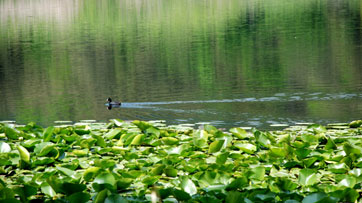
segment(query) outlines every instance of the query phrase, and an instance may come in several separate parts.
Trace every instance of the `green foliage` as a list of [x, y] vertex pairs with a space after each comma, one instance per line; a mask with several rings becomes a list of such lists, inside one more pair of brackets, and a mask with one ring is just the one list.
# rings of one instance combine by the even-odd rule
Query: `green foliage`
[[[362, 165], [361, 141], [352, 137], [359, 129], [328, 130], [322, 126], [316, 125], [296, 130], [292, 128], [274, 132], [263, 132], [254, 129], [252, 133], [236, 128], [231, 129], [229, 133], [223, 132], [210, 125], [201, 130], [193, 130], [175, 127], [155, 127], [151, 123], [140, 121], [127, 124], [117, 120], [100, 128], [92, 128], [92, 123], [82, 128], [69, 126], [56, 128], [50, 127], [44, 129], [37, 127], [14, 127], [8, 132], [14, 132], [21, 137], [13, 135], [7, 136], [0, 142], [0, 171], [6, 178], [0, 178], [0, 202], [27, 202], [31, 200], [71, 202], [87, 202], [91, 199], [95, 202], [116, 202], [149, 201], [152, 195], [166, 201], [215, 202], [268, 202], [272, 201], [291, 202], [349, 202], [360, 201], [359, 188], [361, 187]], [[25, 135], [33, 133], [38, 136]], [[74, 129], [84, 129], [78, 132]]]

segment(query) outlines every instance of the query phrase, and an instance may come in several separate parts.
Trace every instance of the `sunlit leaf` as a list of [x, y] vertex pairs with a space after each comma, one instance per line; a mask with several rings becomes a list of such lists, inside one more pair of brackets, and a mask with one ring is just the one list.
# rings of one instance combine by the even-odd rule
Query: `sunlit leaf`
[[19, 153], [21, 160], [22, 160], [27, 163], [30, 163], [30, 154], [27, 149], [20, 145], [18, 145], [16, 146], [19, 152]]
[[253, 154], [255, 153], [257, 149], [255, 145], [248, 143], [244, 143], [236, 142], [234, 145], [238, 148], [244, 152], [249, 154]]
[[319, 181], [318, 179], [317, 172], [316, 174], [315, 170], [309, 169], [301, 169], [299, 173], [299, 183], [304, 186], [314, 185], [315, 184]]
[[0, 142], [0, 153], [7, 153], [11, 151], [11, 149], [10, 145], [5, 142]]
[[231, 128], [230, 131], [233, 135], [239, 139], [244, 139], [248, 137], [247, 133], [244, 129], [240, 128]]
[[197, 189], [195, 184], [194, 184], [192, 180], [187, 177], [183, 177], [181, 183], [180, 187], [191, 196], [197, 193]]
[[221, 149], [223, 145], [225, 140], [216, 140], [210, 144], [209, 149], [209, 153], [214, 153], [220, 151], [220, 149]]

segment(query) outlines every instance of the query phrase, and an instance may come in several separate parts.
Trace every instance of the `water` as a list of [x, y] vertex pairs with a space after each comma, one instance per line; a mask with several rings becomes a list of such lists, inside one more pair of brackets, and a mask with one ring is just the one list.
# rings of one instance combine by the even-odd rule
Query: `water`
[[[34, 121], [44, 126], [53, 124], [54, 120], [70, 120], [93, 119], [106, 122], [110, 118], [153, 120], [165, 120], [170, 124], [208, 122], [218, 127], [249, 126], [267, 129], [271, 124], [284, 123], [291, 125], [297, 122], [312, 122], [324, 124], [332, 122], [347, 122], [362, 117], [362, 48], [361, 1], [355, 0], [344, 1], [312, 0], [289, 1], [283, 0], [200, 0], [122, 0], [118, 1], [98, 0], [0, 0], [0, 120], [16, 120], [19, 124]], [[108, 110], [104, 104], [108, 97], [122, 101], [124, 107]]]

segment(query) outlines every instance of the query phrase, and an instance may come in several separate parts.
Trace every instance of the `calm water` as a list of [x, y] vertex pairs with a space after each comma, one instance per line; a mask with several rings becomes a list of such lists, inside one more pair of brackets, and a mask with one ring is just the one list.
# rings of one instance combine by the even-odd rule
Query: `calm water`
[[[0, 120], [16, 120], [19, 124], [34, 121], [42, 125], [50, 125], [56, 120], [68, 120], [93, 119], [106, 122], [110, 118], [151, 120], [164, 119], [170, 124], [183, 123], [210, 122], [218, 127], [247, 126], [265, 128], [274, 123], [314, 122], [323, 124], [331, 122], [345, 122], [362, 118], [362, 5], [360, 0], [221, 0], [46, 0], [0, 0]], [[107, 97], [125, 102], [123, 108], [108, 110], [104, 104]]]

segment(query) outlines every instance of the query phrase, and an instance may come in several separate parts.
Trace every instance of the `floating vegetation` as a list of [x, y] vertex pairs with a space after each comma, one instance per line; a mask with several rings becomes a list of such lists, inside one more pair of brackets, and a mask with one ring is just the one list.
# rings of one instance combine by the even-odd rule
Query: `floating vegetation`
[[127, 122], [115, 119], [107, 123], [100, 123], [83, 121], [77, 124], [43, 128], [33, 123], [21, 126], [5, 123], [0, 123], [0, 202], [28, 202], [34, 200], [64, 202], [147, 202], [151, 201], [178, 202], [319, 202], [350, 202], [361, 201], [360, 195], [362, 186], [362, 122], [356, 121], [347, 124], [292, 126], [283, 130], [266, 132], [253, 129], [247, 131], [242, 128], [233, 128], [227, 131], [223, 131], [205, 123], [201, 129], [194, 129], [190, 124], [168, 126], [164, 125], [164, 121], [155, 121], [149, 122], [139, 121]]

